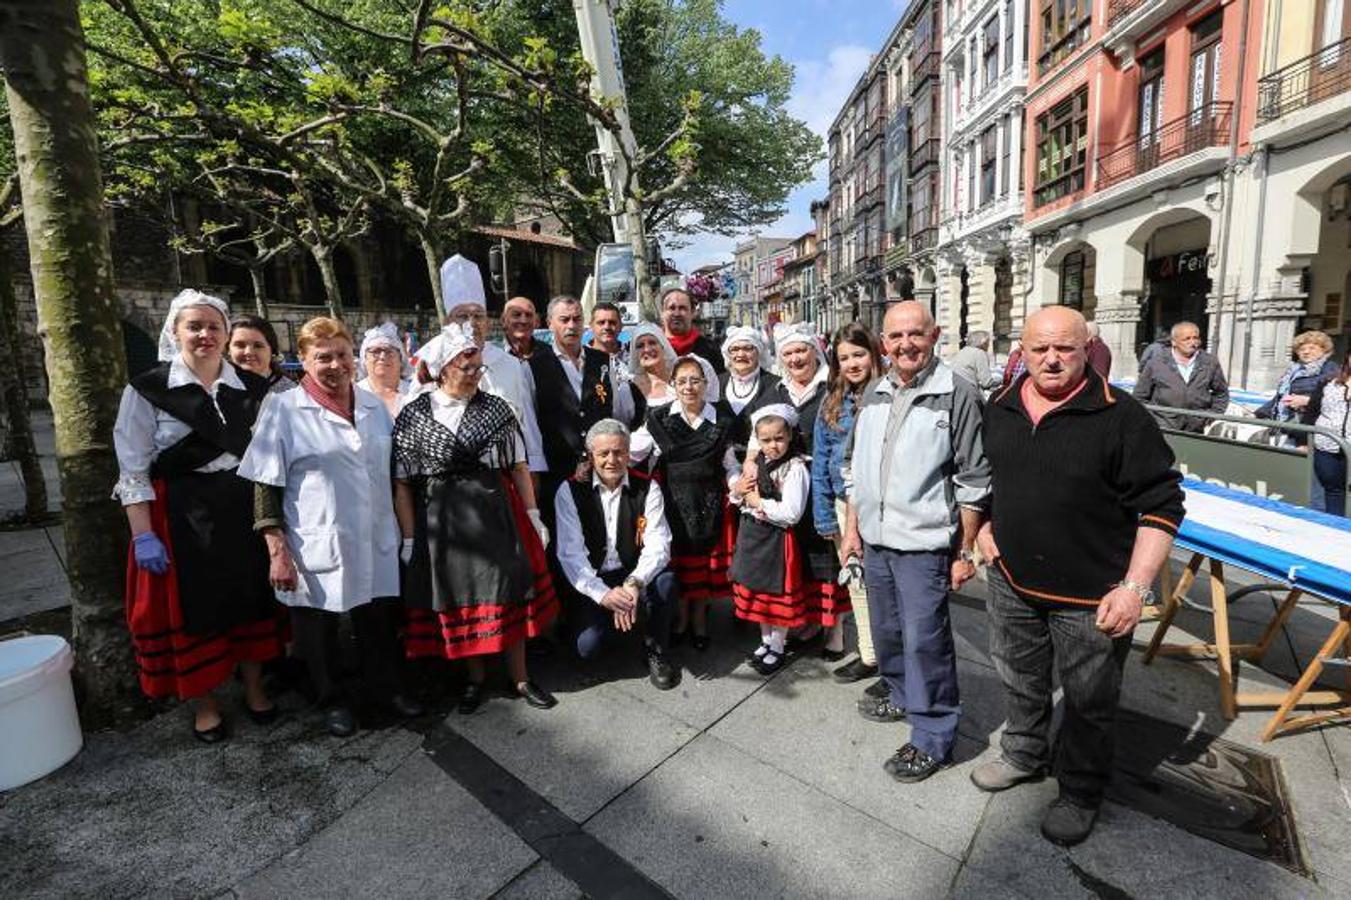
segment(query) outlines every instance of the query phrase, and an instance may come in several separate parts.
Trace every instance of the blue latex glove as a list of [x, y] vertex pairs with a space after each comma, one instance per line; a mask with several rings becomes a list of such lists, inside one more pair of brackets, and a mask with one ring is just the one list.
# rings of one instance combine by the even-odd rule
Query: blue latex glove
[[161, 575], [167, 572], [169, 565], [169, 560], [165, 546], [153, 532], [144, 532], [133, 537], [133, 549], [136, 562], [139, 567], [155, 575]]

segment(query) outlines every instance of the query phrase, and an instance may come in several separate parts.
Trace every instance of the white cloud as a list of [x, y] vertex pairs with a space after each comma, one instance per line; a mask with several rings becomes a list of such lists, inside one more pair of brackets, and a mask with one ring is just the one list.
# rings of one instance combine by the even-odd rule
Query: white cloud
[[[795, 61], [794, 93], [787, 103], [788, 112], [805, 122], [825, 142], [828, 129], [871, 60], [872, 51], [864, 46], [849, 44], [832, 47], [825, 58]], [[776, 222], [762, 229], [762, 233], [776, 236], [795, 237], [813, 228], [809, 207], [812, 200], [825, 198], [828, 191], [828, 162], [824, 160], [813, 171], [814, 181], [794, 191], [789, 197], [787, 213]], [[686, 272], [705, 264], [731, 259], [734, 244], [744, 236], [701, 234], [692, 239], [687, 246], [673, 252], [677, 267]]]

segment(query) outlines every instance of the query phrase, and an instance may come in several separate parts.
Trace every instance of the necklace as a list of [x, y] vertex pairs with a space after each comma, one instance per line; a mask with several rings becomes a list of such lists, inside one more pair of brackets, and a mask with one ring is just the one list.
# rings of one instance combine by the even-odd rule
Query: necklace
[[734, 376], [729, 377], [729, 386], [732, 396], [736, 399], [748, 399], [755, 393], [758, 388], [758, 374], [755, 378], [749, 381], [750, 387], [744, 394], [737, 389], [737, 383], [738, 379]]

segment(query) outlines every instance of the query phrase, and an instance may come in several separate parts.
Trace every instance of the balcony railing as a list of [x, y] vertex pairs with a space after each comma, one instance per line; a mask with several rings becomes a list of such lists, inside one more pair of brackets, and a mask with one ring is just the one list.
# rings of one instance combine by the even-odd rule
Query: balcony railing
[[1288, 65], [1260, 79], [1258, 83], [1259, 93], [1257, 115], [1259, 123], [1269, 122], [1347, 91], [1351, 88], [1351, 38], [1346, 38], [1336, 43], [1331, 44], [1311, 55]]
[[932, 50], [917, 57], [913, 65], [911, 73], [910, 93], [913, 94], [917, 92], [924, 82], [932, 78], [937, 78], [940, 72], [941, 62], [939, 51]]
[[1224, 145], [1229, 139], [1232, 103], [1226, 101], [1208, 103], [1171, 122], [1163, 124], [1151, 134], [1135, 138], [1098, 157], [1098, 188], [1105, 188], [1206, 148]]
[[931, 247], [936, 243], [938, 211], [936, 207], [930, 206], [912, 210], [909, 220], [909, 249], [912, 254]]
[[939, 157], [940, 141], [936, 138], [930, 138], [916, 144], [909, 156], [909, 172], [913, 174], [928, 164], [937, 162]]
[[1107, 11], [1107, 20], [1109, 27], [1114, 24], [1120, 19], [1142, 5], [1149, 0], [1109, 0]]
[[866, 209], [882, 202], [883, 198], [882, 193], [882, 189], [880, 185], [875, 185], [861, 192], [857, 202], [859, 206]]

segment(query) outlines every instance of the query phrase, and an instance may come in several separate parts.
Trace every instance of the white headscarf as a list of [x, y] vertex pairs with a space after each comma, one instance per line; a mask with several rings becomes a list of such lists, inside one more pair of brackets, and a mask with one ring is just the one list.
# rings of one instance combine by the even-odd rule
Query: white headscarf
[[391, 322], [387, 322], [365, 331], [357, 360], [358, 376], [363, 379], [368, 376], [365, 361], [367, 351], [379, 347], [391, 347], [400, 354], [401, 366], [401, 378], [405, 379], [411, 376], [411, 368], [405, 355], [397, 326]]
[[788, 404], [778, 403], [761, 407], [751, 414], [750, 419], [752, 430], [758, 425], [759, 421], [767, 417], [777, 417], [783, 419], [790, 429], [797, 427], [799, 417], [795, 408]]
[[721, 350], [724, 361], [730, 370], [730, 349], [737, 344], [751, 344], [756, 350], [759, 361], [759, 367], [767, 371], [772, 368], [772, 363], [764, 337], [760, 329], [752, 326], [731, 326], [727, 330], [725, 338], [721, 346]]
[[486, 309], [485, 293], [481, 273], [477, 264], [457, 253], [445, 261], [440, 268], [440, 278], [444, 308], [447, 313], [456, 306], [472, 304]]
[[643, 322], [636, 326], [631, 333], [629, 344], [629, 358], [628, 363], [630, 374], [636, 377], [642, 370], [636, 350], [638, 339], [646, 335], [656, 338], [661, 346], [666, 365], [669, 373], [677, 358], [676, 352], [660, 327], [650, 322]]
[[[716, 404], [720, 398], [720, 386], [717, 374], [709, 361], [697, 354], [690, 353], [677, 358], [676, 363], [686, 359], [691, 359], [698, 363], [702, 371], [705, 382], [705, 403], [710, 404]], [[674, 380], [674, 370], [675, 364], [672, 364], [672, 380]]]
[[423, 345], [418, 355], [419, 361], [425, 364], [432, 378], [438, 380], [444, 367], [462, 353], [470, 349], [475, 349], [480, 346], [475, 339], [474, 329], [471, 323], [452, 323], [445, 326], [440, 334]]
[[[789, 325], [781, 323], [775, 325], [773, 334], [774, 338], [776, 363], [781, 362], [782, 355], [785, 349], [795, 344], [800, 343], [807, 345], [815, 352], [818, 364], [818, 371], [828, 363], [817, 337], [814, 327], [810, 323], [802, 322]], [[786, 372], [782, 370], [782, 366], [778, 364], [779, 374], [786, 376]]]
[[176, 320], [183, 309], [194, 306], [206, 306], [214, 309], [220, 313], [228, 331], [229, 315], [229, 308], [223, 300], [193, 289], [185, 289], [175, 296], [170, 305], [160, 336], [158, 346], [158, 361], [169, 362], [181, 351], [175, 334]]

